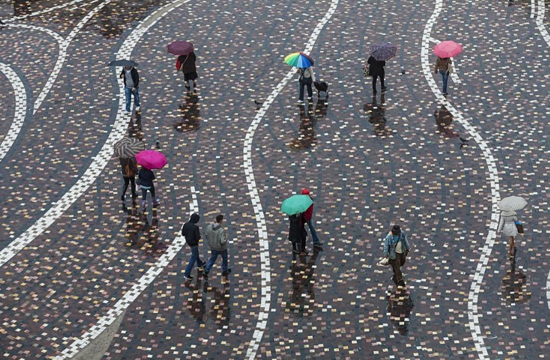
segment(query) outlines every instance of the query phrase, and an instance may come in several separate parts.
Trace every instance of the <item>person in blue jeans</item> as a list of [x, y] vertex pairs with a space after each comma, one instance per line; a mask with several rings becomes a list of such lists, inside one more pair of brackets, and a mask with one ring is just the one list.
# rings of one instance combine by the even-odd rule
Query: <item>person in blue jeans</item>
[[125, 66], [121, 72], [120, 76], [124, 81], [124, 87], [126, 102], [126, 113], [131, 113], [131, 96], [134, 95], [134, 103], [136, 111], [140, 111], [140, 99], [138, 90], [139, 82], [139, 75], [137, 69], [131, 66]]
[[191, 272], [196, 262], [199, 270], [204, 271], [205, 262], [200, 259], [199, 249], [198, 246], [201, 239], [201, 234], [199, 228], [197, 224], [200, 220], [200, 216], [194, 212], [190, 218], [189, 222], [186, 222], [182, 228], [182, 234], [185, 238], [187, 245], [189, 245], [191, 249], [191, 257], [189, 262], [185, 270], [184, 279], [185, 281], [189, 281], [193, 279]]
[[443, 87], [442, 91], [443, 95], [447, 95], [448, 80], [450, 73], [452, 69], [452, 60], [449, 58], [442, 58], [438, 57], [438, 58], [435, 65], [435, 75], [439, 72], [442, 76], [443, 83]]
[[[313, 203], [304, 213], [304, 216], [310, 230], [311, 236], [312, 236], [313, 244], [314, 247], [320, 247], [324, 244], [320, 242], [320, 241], [315, 230], [312, 217], [313, 217], [313, 213], [314, 205]], [[313, 201], [313, 198], [309, 190], [310, 189], [304, 188], [302, 191], [302, 195], [309, 195], [309, 196]]]
[[203, 273], [204, 277], [207, 277], [217, 259], [218, 255], [222, 257], [222, 275], [225, 276], [229, 275], [231, 271], [228, 267], [228, 256], [227, 245], [228, 239], [225, 230], [222, 226], [224, 216], [220, 214], [216, 216], [215, 222], [214, 222], [206, 227], [205, 234], [206, 240], [211, 250], [211, 257], [207, 263]]

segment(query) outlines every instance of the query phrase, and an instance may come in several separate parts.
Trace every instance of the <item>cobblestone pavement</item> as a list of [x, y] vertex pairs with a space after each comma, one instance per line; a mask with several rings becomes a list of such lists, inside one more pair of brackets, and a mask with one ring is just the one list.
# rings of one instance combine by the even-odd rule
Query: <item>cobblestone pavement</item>
[[[15, 1], [12, 9], [2, 5], [1, 62], [11, 68], [24, 86], [15, 88], [10, 74], [0, 72], [0, 143], [12, 133], [19, 92], [26, 92], [27, 110], [16, 137], [0, 162], [0, 216], [0, 359], [54, 359], [76, 341], [100, 335], [93, 326], [121, 315], [122, 321], [102, 359], [290, 359], [550, 359], [548, 225], [548, 88], [550, 48], [545, 1], [363, 0], [253, 1], [249, 0], [49, 1]], [[156, 173], [161, 206], [141, 211], [137, 202], [119, 200], [122, 182], [118, 160], [98, 155], [121, 119], [131, 136], [142, 136], [149, 149], [158, 141], [170, 164]], [[201, 213], [201, 229], [219, 213], [226, 214], [232, 275], [222, 278], [219, 262], [206, 280], [194, 271], [195, 280], [185, 283], [182, 274], [190, 255], [188, 246], [178, 249], [180, 228], [195, 207]], [[288, 219], [279, 211], [282, 200], [306, 187], [315, 196], [315, 223], [323, 248], [314, 250], [308, 238], [308, 256], [294, 256], [288, 238]], [[331, 84], [328, 105], [316, 100], [298, 108], [295, 76], [289, 81], [283, 55], [302, 50], [312, 41], [317, 77]], [[489, 238], [494, 198], [515, 194], [527, 197], [530, 205], [518, 215], [526, 228], [514, 256], [507, 256], [507, 239], [499, 233], [493, 246]], [[139, 63], [142, 111], [120, 119], [117, 71], [106, 66], [123, 47], [135, 42], [131, 58]], [[457, 57], [446, 106], [425, 76], [421, 51], [428, 45], [430, 70], [435, 59], [430, 50], [436, 42], [452, 38], [464, 45], [464, 52]], [[376, 265], [382, 255], [382, 239], [392, 224], [400, 223], [414, 245], [404, 268], [406, 287], [397, 290], [390, 279], [391, 269]], [[398, 54], [386, 65], [387, 92], [374, 95], [362, 71], [371, 44], [383, 40], [398, 46]], [[165, 46], [177, 38], [195, 43], [199, 76], [196, 94], [188, 95]], [[202, 258], [208, 258], [207, 245], [201, 244]], [[152, 269], [161, 273], [155, 278], [145, 274]], [[119, 302], [131, 293], [136, 301]], [[81, 189], [92, 175], [92, 186]], [[53, 210], [68, 202], [67, 210]], [[487, 256], [487, 266], [477, 266]]]

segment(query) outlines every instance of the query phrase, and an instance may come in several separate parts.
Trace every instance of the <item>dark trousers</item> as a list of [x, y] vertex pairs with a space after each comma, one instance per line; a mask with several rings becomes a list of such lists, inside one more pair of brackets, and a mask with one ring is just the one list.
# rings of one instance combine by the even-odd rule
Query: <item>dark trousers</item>
[[372, 89], [373, 93], [375, 93], [377, 92], [376, 87], [377, 82], [377, 78], [380, 78], [381, 86], [383, 90], [385, 87], [384, 78], [385, 74], [373, 74], [372, 77]]
[[300, 80], [299, 83], [299, 100], [302, 100], [303, 102], [304, 94], [304, 87], [307, 87], [308, 97], [310, 97], [311, 98], [313, 94], [312, 85], [312, 80], [310, 79], [309, 81], [305, 80], [307, 81]]
[[306, 244], [306, 238], [301, 238], [303, 239], [299, 242], [293, 242], [293, 250], [297, 252], [305, 252]]
[[123, 189], [122, 194], [123, 198], [125, 196], [127, 189], [130, 183], [131, 183], [131, 192], [133, 197], [135, 197], [137, 196], [135, 186], [135, 177], [123, 177], [124, 181]]
[[389, 259], [389, 262], [392, 267], [395, 277], [395, 282], [397, 283], [401, 281], [402, 281], [403, 277], [402, 275], [401, 268], [405, 263], [406, 261], [406, 257], [404, 253], [396, 253], [396, 259]]
[[191, 275], [191, 272], [196, 262], [199, 268], [205, 265], [205, 262], [200, 259], [200, 256], [198, 246], [191, 246], [191, 257], [189, 262], [185, 270], [185, 276], [188, 277]]
[[144, 200], [144, 202], [147, 198], [147, 191], [149, 191], [150, 192], [153, 199], [154, 201], [155, 197], [155, 189], [153, 184], [150, 188], [151, 189], [146, 189], [142, 188], [142, 200]]

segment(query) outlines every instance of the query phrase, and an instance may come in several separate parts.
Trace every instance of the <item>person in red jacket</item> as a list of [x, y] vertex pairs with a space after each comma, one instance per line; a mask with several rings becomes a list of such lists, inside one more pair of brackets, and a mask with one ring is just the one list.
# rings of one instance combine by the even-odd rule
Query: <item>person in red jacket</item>
[[[313, 217], [314, 204], [312, 204], [304, 213], [305, 219], [307, 223], [310, 230], [313, 241], [313, 246], [316, 247], [320, 247], [324, 244], [319, 241], [319, 240], [313, 224], [312, 215]], [[302, 195], [309, 195], [312, 200], [313, 200], [313, 198], [309, 190], [310, 189], [304, 188], [302, 191]]]

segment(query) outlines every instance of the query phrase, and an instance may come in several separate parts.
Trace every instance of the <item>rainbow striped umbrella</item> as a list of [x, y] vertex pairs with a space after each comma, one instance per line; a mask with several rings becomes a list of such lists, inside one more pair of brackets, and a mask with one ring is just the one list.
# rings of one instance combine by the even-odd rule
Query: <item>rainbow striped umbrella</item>
[[285, 57], [284, 62], [288, 65], [295, 67], [304, 69], [314, 65], [314, 60], [309, 56], [302, 52], [297, 52], [289, 55]]

